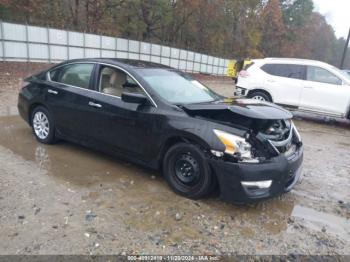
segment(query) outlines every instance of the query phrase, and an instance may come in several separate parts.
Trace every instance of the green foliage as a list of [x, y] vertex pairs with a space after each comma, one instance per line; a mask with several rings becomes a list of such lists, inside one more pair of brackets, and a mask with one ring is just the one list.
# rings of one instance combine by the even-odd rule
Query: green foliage
[[279, 0], [270, 0], [263, 9], [261, 17], [262, 22], [261, 27], [262, 34], [261, 49], [265, 56], [283, 56], [283, 47], [286, 34], [286, 30], [283, 21], [282, 16], [282, 12], [280, 6]]
[[5, 18], [7, 17], [8, 11], [6, 7], [4, 5], [0, 4], [0, 17]]
[[286, 26], [297, 27], [303, 26], [309, 19], [312, 13], [314, 7], [313, 4], [312, 0], [280, 0], [283, 16], [284, 23]]

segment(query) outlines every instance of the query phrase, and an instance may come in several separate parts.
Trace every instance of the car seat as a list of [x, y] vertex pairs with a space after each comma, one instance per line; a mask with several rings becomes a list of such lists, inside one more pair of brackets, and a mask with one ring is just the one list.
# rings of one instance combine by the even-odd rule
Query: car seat
[[126, 81], [126, 77], [125, 73], [119, 71], [115, 71], [115, 70], [110, 74], [109, 84], [108, 86], [103, 88], [102, 92], [106, 94], [114, 95], [120, 97], [122, 92], [122, 86], [125, 82]]

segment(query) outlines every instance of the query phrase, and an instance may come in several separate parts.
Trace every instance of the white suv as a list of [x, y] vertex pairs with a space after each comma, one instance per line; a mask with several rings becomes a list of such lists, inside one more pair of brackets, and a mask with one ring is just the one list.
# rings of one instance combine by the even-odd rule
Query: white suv
[[293, 109], [317, 113], [334, 117], [350, 118], [350, 77], [344, 72], [331, 65], [318, 61], [301, 59], [283, 58], [267, 58], [253, 60], [246, 68], [239, 73], [235, 96], [245, 96], [250, 98], [272, 102]]

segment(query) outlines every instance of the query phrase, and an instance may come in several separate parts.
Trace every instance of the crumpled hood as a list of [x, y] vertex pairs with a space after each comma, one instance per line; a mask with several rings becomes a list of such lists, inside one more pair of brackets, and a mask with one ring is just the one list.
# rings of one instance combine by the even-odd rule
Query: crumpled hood
[[274, 104], [266, 102], [259, 101], [251, 99], [240, 99], [230, 98], [218, 103], [215, 102], [211, 103], [206, 103], [194, 104], [182, 105], [182, 108], [190, 113], [197, 111], [218, 111], [227, 110], [232, 112], [249, 118], [256, 119], [272, 120], [289, 119], [293, 117], [290, 112]]

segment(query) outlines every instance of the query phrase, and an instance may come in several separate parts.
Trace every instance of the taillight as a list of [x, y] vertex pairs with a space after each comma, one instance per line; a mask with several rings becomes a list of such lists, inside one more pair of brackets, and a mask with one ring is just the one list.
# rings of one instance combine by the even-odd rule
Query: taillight
[[241, 70], [239, 73], [239, 76], [245, 78], [250, 76], [249, 72], [245, 70]]

